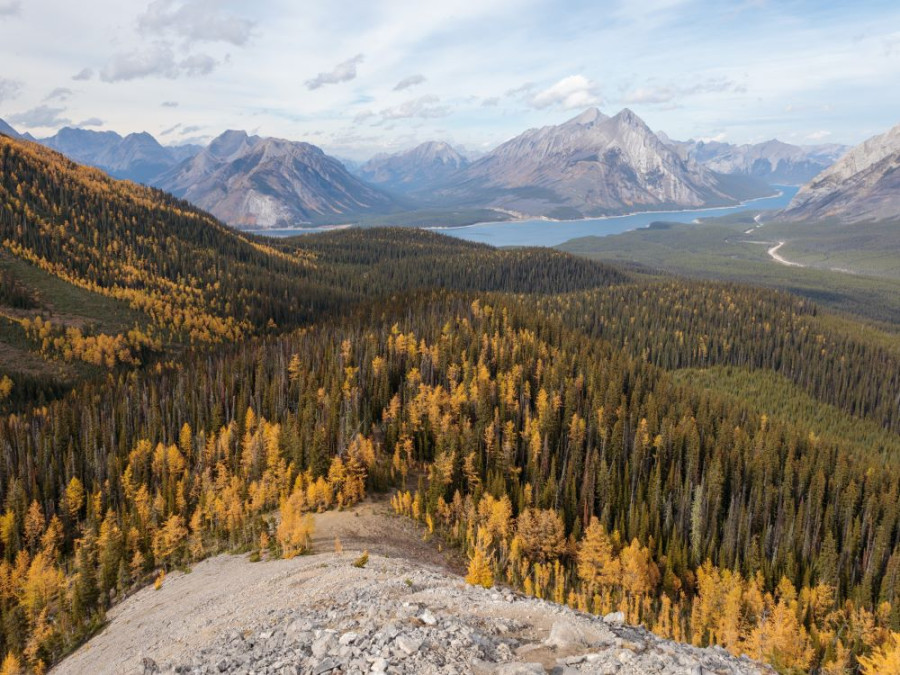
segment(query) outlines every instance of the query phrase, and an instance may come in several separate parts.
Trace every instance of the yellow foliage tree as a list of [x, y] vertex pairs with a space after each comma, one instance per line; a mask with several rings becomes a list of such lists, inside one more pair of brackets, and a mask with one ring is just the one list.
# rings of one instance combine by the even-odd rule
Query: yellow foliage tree
[[580, 579], [591, 592], [601, 587], [611, 586], [619, 583], [621, 578], [621, 565], [614, 549], [612, 538], [608, 535], [605, 528], [596, 518], [592, 518], [583, 538], [578, 547], [577, 558], [577, 572]]
[[302, 513], [305, 501], [302, 491], [296, 489], [287, 499], [282, 501], [281, 508], [281, 520], [276, 530], [276, 538], [282, 549], [283, 557], [290, 558], [309, 550], [314, 529], [312, 517], [308, 514]]
[[900, 673], [900, 633], [896, 632], [892, 632], [886, 643], [877, 649], [869, 656], [864, 656], [858, 657], [862, 675], [883, 675]]

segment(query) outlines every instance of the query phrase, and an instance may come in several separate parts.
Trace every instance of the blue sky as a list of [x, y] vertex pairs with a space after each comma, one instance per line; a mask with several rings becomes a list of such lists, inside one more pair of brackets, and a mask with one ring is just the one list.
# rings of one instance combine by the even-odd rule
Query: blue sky
[[19, 129], [46, 136], [65, 124], [125, 132], [147, 130], [166, 143], [207, 140], [228, 128], [312, 142], [335, 154], [358, 159], [436, 138], [475, 150], [486, 150], [528, 128], [561, 122], [592, 104], [611, 115], [626, 106], [675, 139], [712, 138], [741, 143], [777, 138], [794, 143], [858, 142], [900, 122], [900, 3], [787, 0], [634, 0], [456, 0], [452, 2], [331, 0], [327, 2], [192, 0], [85, 0], [0, 0], [0, 116]]

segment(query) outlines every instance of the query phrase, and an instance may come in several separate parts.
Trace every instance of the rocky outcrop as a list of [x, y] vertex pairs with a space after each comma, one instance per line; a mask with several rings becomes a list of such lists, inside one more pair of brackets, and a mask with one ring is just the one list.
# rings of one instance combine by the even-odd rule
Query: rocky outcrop
[[327, 155], [317, 147], [306, 143], [248, 135], [242, 131], [227, 131], [212, 141], [206, 149], [155, 180], [157, 186], [189, 201], [231, 225], [243, 228], [269, 228], [297, 226], [325, 218], [357, 215], [363, 213], [386, 213], [396, 208], [393, 200], [384, 193], [351, 175], [341, 162]]
[[[363, 570], [352, 565], [357, 553], [327, 554], [252, 564], [228, 556], [199, 563], [190, 574], [171, 574], [160, 591], [145, 589], [114, 610], [109, 628], [58, 667], [57, 673], [74, 673], [90, 662], [93, 672], [198, 673], [268, 673], [282, 675], [338, 673], [405, 673], [420, 675], [481, 673], [501, 675], [575, 673], [710, 675], [772, 673], [769, 669], [745, 658], [735, 658], [720, 649], [701, 649], [664, 640], [641, 628], [624, 624], [619, 613], [596, 617], [504, 589], [485, 589], [465, 584], [459, 576], [401, 558], [388, 558], [373, 554]], [[131, 650], [121, 631], [131, 631], [138, 648]]]

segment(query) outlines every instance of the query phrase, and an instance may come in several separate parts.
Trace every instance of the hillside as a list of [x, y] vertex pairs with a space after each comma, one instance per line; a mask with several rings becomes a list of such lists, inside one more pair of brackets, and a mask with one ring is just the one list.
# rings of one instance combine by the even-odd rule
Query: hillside
[[831, 167], [817, 176], [800, 190], [786, 209], [777, 216], [778, 220], [793, 221], [805, 221], [832, 218], [842, 222], [874, 221], [900, 218], [900, 124], [886, 132], [869, 139], [852, 149]]
[[[772, 664], [781, 673], [858, 669], [863, 659], [892, 648], [892, 631], [900, 628], [900, 459], [895, 444], [879, 441], [900, 431], [900, 351], [894, 337], [860, 322], [831, 315], [806, 298], [746, 285], [647, 277], [544, 249], [501, 251], [418, 230], [354, 229], [279, 241], [246, 236], [175, 198], [77, 166], [45, 147], [3, 138], [0, 147], [4, 271], [0, 299], [7, 322], [52, 367], [101, 354], [99, 372], [72, 377], [66, 392], [11, 403], [0, 418], [0, 653], [35, 670], [60, 661], [118, 611], [129, 612], [128, 598], [166, 592], [167, 574], [181, 595], [204, 602], [204, 589], [216, 589], [206, 570], [230, 574], [220, 554], [248, 552], [252, 561], [324, 552], [312, 529], [372, 496], [461, 560], [470, 584], [513, 589], [535, 600], [514, 600], [547, 615], [547, 601], [587, 614], [618, 613], [664, 640], [714, 646]], [[250, 646], [230, 639], [178, 653], [176, 666], [196, 663], [213, 653], [226, 667]], [[113, 326], [133, 325], [119, 340], [55, 326], [51, 310]], [[677, 370], [734, 367], [728, 390], [678, 376]], [[682, 649], [624, 627], [638, 648], [633, 658], [653, 658]], [[805, 402], [791, 414], [772, 415], [768, 405], [779, 396]], [[196, 564], [198, 597], [175, 571]], [[0, 393], [8, 397], [21, 383], [3, 368]], [[386, 530], [360, 526], [376, 553]], [[506, 637], [539, 645], [545, 635], [514, 632]], [[177, 630], [182, 610], [158, 608]], [[460, 589], [460, 603], [479, 606], [473, 589]], [[473, 650], [434, 652], [440, 658], [469, 658]], [[378, 591], [410, 588], [404, 581], [378, 584]], [[459, 640], [478, 626], [460, 619]], [[586, 650], [572, 667], [590, 669]], [[409, 639], [436, 637], [419, 626]]]
[[619, 281], [625, 276], [606, 267], [550, 251], [499, 252], [486, 247], [425, 233], [391, 230], [340, 233], [331, 237], [265, 242], [227, 228], [206, 213], [157, 190], [110, 179], [99, 171], [79, 166], [40, 145], [2, 137], [0, 141], [0, 238], [5, 252], [0, 264], [6, 275], [0, 279], [0, 363], [16, 381], [13, 400], [42, 402], [44, 392], [57, 394], [76, 381], [110, 368], [139, 365], [173, 354], [190, 345], [220, 344], [251, 335], [290, 329], [386, 293], [439, 287], [551, 293]]
[[693, 162], [685, 162], [656, 136], [637, 115], [627, 109], [610, 118], [595, 109], [590, 109], [563, 124], [530, 130], [503, 144], [484, 157], [449, 178], [445, 185], [435, 190], [432, 199], [450, 204], [490, 206], [527, 214], [564, 218], [617, 214], [644, 210], [722, 205], [769, 193], [769, 188], [750, 179], [722, 178]]

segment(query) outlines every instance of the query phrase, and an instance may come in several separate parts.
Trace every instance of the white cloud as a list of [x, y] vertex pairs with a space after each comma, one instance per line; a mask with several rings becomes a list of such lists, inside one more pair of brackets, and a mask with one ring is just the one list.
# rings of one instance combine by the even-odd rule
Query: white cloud
[[806, 138], [807, 140], [816, 141], [820, 141], [832, 135], [830, 131], [824, 130], [817, 130], [807, 135]]
[[216, 0], [153, 0], [138, 20], [139, 30], [150, 33], [174, 35], [184, 38], [188, 42], [206, 41], [211, 42], [225, 42], [240, 46], [245, 45], [251, 37], [254, 26], [254, 22], [222, 10]]
[[172, 48], [165, 44], [156, 44], [148, 50], [116, 54], [100, 72], [100, 80], [111, 83], [149, 77], [158, 77], [174, 79], [182, 75], [199, 76], [210, 74], [218, 64], [212, 57], [204, 54], [193, 54], [177, 62]]
[[61, 115], [65, 112], [65, 108], [56, 108], [45, 105], [41, 105], [24, 112], [15, 114], [9, 117], [9, 121], [13, 124], [19, 124], [29, 128], [53, 128], [72, 123], [71, 120]]
[[714, 77], [701, 81], [689, 86], [677, 85], [650, 85], [630, 90], [623, 97], [621, 101], [627, 105], [640, 104], [667, 104], [686, 97], [705, 94], [718, 93], [742, 93], [746, 91], [745, 87], [729, 79], [721, 77]]
[[94, 75], [94, 72], [92, 68], [84, 68], [71, 78], [77, 81], [84, 81], [92, 79]]
[[104, 121], [101, 119], [96, 117], [92, 117], [78, 123], [76, 126], [83, 128], [90, 127], [99, 127], [104, 125]]
[[425, 82], [426, 80], [425, 76], [421, 74], [416, 74], [407, 77], [399, 81], [393, 88], [394, 91], [401, 91]]
[[415, 118], [427, 119], [443, 117], [449, 114], [449, 108], [446, 106], [439, 105], [440, 101], [439, 97], [432, 95], [428, 95], [407, 101], [400, 105], [385, 109], [380, 112], [381, 121]]
[[22, 88], [22, 84], [21, 81], [0, 77], [0, 104], [13, 99], [18, 96]]
[[599, 105], [601, 101], [596, 85], [582, 75], [574, 75], [562, 79], [550, 87], [536, 94], [531, 100], [533, 106], [540, 109], [557, 106], [567, 109], [583, 108], [594, 105]]
[[306, 85], [309, 90], [314, 90], [328, 84], [334, 84], [354, 80], [357, 76], [357, 67], [364, 59], [364, 54], [358, 54], [352, 58], [339, 64], [332, 70], [328, 72], [321, 72], [315, 77], [306, 81]]
[[164, 101], [161, 103], [161, 107], [168, 108], [177, 108], [179, 105], [179, 103], [175, 101]]

